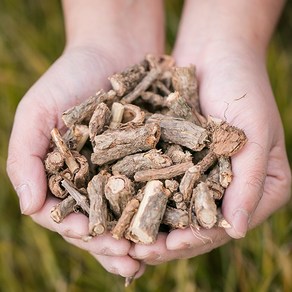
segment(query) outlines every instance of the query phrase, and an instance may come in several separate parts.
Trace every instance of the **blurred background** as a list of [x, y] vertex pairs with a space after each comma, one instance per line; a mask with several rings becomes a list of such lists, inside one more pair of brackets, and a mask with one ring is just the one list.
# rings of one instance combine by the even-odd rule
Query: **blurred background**
[[[28, 89], [61, 53], [64, 45], [64, 35], [62, 15], [60, 4], [58, 0], [40, 1], [1, 0], [0, 5], [0, 291], [10, 292], [31, 291], [124, 291], [124, 279], [108, 273], [87, 253], [68, 244], [57, 234], [50, 232], [35, 224], [29, 217], [21, 216], [19, 211], [18, 200], [6, 174], [7, 145], [13, 121], [13, 117], [19, 100]], [[154, 267], [149, 267], [144, 276], [132, 284], [126, 291], [177, 291], [181, 292], [208, 291], [292, 291], [292, 207], [291, 202], [275, 214], [265, 223], [249, 233], [244, 239], [232, 242], [209, 253], [190, 260], [181, 260]], [[285, 127], [287, 148], [290, 162], [292, 155], [292, 0], [288, 2], [269, 50], [268, 59], [268, 67], [273, 88]], [[183, 1], [166, 0], [167, 49], [170, 50], [174, 41]]]

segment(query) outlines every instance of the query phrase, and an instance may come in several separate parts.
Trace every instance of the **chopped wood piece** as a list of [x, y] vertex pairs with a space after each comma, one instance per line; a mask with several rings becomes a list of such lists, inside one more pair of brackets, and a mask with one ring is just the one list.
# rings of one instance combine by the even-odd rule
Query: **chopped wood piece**
[[154, 107], [161, 107], [165, 106], [165, 98], [162, 96], [156, 93], [149, 91], [145, 91], [140, 94], [141, 99], [146, 102], [150, 104]]
[[[181, 96], [183, 96], [189, 105], [191, 107], [198, 113], [200, 113], [199, 99], [198, 90], [198, 83], [196, 75], [196, 70], [195, 66], [191, 65], [188, 67], [176, 67], [172, 68], [172, 84], [174, 88], [174, 90], [179, 92]], [[204, 117], [203, 118], [202, 122], [206, 121]], [[205, 123], [201, 123], [202, 125]]]
[[88, 214], [89, 214], [89, 205], [87, 197], [82, 194], [72, 186], [72, 183], [70, 183], [66, 180], [64, 178], [61, 183], [62, 185], [67, 191], [75, 200], [77, 205], [81, 207], [82, 210]]
[[109, 78], [110, 84], [111, 82], [112, 87], [116, 92], [118, 96], [122, 96], [134, 89], [137, 85], [144, 77], [145, 76], [147, 67], [147, 63], [145, 61], [141, 63], [133, 65], [133, 66], [126, 68], [126, 70], [115, 74], [110, 77]]
[[158, 124], [154, 123], [149, 124], [142, 126], [109, 131], [95, 137], [95, 143], [94, 152], [91, 157], [92, 162], [98, 165], [100, 165], [117, 160], [131, 154], [143, 151], [146, 151], [154, 148], [158, 142], [160, 137], [160, 128]]
[[209, 188], [213, 193], [213, 198], [216, 200], [221, 200], [225, 192], [225, 188], [220, 184], [219, 179], [219, 166], [217, 165], [215, 165], [210, 172], [207, 177], [206, 182]]
[[76, 202], [73, 197], [69, 195], [69, 196], [53, 207], [50, 212], [51, 212], [50, 217], [57, 223], [58, 223], [62, 222], [64, 218], [75, 211], [75, 208]]
[[124, 233], [129, 226], [133, 217], [137, 211], [140, 203], [138, 199], [136, 198], [132, 198], [127, 204], [122, 213], [116, 225], [111, 232], [113, 237], [116, 239], [121, 239], [124, 235]]
[[166, 167], [171, 165], [172, 163], [171, 159], [166, 155], [161, 153], [161, 151], [154, 149], [147, 152], [129, 155], [120, 160], [112, 166], [112, 170], [113, 174], [122, 174], [127, 176], [131, 178], [138, 171], [149, 169], [157, 169]]
[[135, 105], [131, 104], [125, 104], [124, 106], [124, 110], [123, 121], [122, 119], [123, 127], [125, 124], [123, 123], [134, 125], [140, 125], [144, 122], [145, 118], [145, 112], [141, 110], [141, 108]]
[[172, 198], [175, 203], [177, 209], [186, 210], [187, 210], [187, 205], [183, 198], [183, 196], [180, 192], [176, 192], [172, 197]]
[[209, 229], [213, 227], [216, 224], [217, 220], [217, 208], [211, 192], [208, 187], [206, 183], [202, 182], [201, 181], [193, 191], [193, 196], [192, 200], [194, 203], [194, 205], [190, 207], [192, 211], [192, 207], [193, 208], [196, 216], [196, 218], [200, 225], [204, 228]]
[[89, 179], [89, 165], [86, 157], [82, 155], [78, 152], [76, 151], [72, 151], [72, 153], [79, 165], [79, 170], [75, 173], [74, 178], [74, 182], [75, 186], [79, 189], [86, 186]]
[[93, 113], [96, 107], [99, 103], [103, 102], [107, 99], [107, 95], [103, 90], [99, 90], [95, 95], [88, 98], [87, 100], [80, 104], [71, 108], [63, 113], [62, 118], [65, 124], [68, 128], [76, 124], [80, 124], [82, 122], [86, 119], [88, 119], [89, 120]]
[[192, 191], [195, 185], [199, 180], [202, 174], [203, 173], [215, 162], [217, 158], [215, 154], [211, 152], [209, 152], [199, 163], [194, 166], [190, 167], [185, 173], [181, 181], [180, 186], [179, 188], [184, 197], [184, 200], [189, 201], [191, 197], [192, 193]]
[[159, 169], [153, 169], [138, 171], [134, 176], [134, 180], [138, 182], [154, 180], [159, 179], [170, 179], [176, 177], [185, 173], [189, 168], [193, 166], [193, 162], [187, 162], [185, 163], [177, 164], [175, 165]]
[[165, 96], [168, 96], [171, 92], [169, 88], [160, 80], [157, 80], [153, 82], [152, 87], [153, 88], [157, 90], [158, 89], [161, 94]]
[[203, 128], [183, 119], [163, 115], [159, 114], [153, 114], [147, 121], [147, 123], [151, 123], [155, 122], [160, 124], [161, 130], [161, 138], [163, 141], [184, 146], [194, 151], [201, 151], [205, 147], [208, 140], [208, 131]]
[[145, 187], [144, 196], [141, 202], [137, 212], [132, 221], [129, 230], [131, 236], [135, 242], [146, 244], [150, 244], [155, 242], [159, 229], [159, 227], [165, 212], [166, 206], [170, 193], [167, 189], [163, 187], [163, 183], [158, 180], [148, 181]]
[[81, 150], [85, 144], [89, 136], [89, 130], [87, 126], [85, 125], [80, 125], [78, 124], [73, 126], [69, 129], [67, 131], [62, 137], [67, 146], [72, 150], [81, 151]]
[[219, 168], [219, 180], [221, 185], [225, 188], [227, 188], [231, 182], [233, 177], [232, 171], [231, 168], [231, 161], [229, 157], [220, 156], [218, 160]]
[[171, 115], [182, 118], [193, 123], [194, 123], [199, 126], [202, 126], [202, 118], [198, 117], [200, 114], [189, 106], [185, 98], [177, 91], [170, 93], [166, 99], [166, 104], [167, 106], [170, 110], [170, 115]]
[[162, 224], [164, 224], [170, 227], [172, 228], [170, 229], [184, 229], [188, 227], [189, 225], [189, 219], [188, 212], [185, 210], [178, 209], [167, 206], [162, 220]]
[[165, 152], [165, 154], [169, 156], [173, 162], [175, 164], [192, 161], [192, 154], [188, 151], [183, 151], [183, 150], [181, 146], [176, 144], [173, 144], [168, 146]]
[[64, 164], [64, 160], [65, 160], [61, 153], [56, 149], [51, 152], [47, 154], [47, 156], [45, 160], [45, 168], [48, 174], [55, 174], [60, 171]]
[[93, 113], [89, 122], [89, 134], [90, 140], [94, 147], [94, 140], [95, 136], [101, 134], [105, 129], [105, 127], [109, 125], [111, 115], [111, 111], [110, 110], [105, 103], [101, 102], [101, 103], [97, 105]]
[[119, 218], [121, 215], [128, 202], [132, 197], [134, 194], [134, 187], [132, 181], [124, 175], [114, 175], [116, 176], [111, 176], [108, 180], [105, 186], [105, 195], [107, 199], [109, 202], [110, 207], [116, 217]]
[[122, 98], [121, 102], [124, 104], [128, 103], [132, 103], [142, 92], [146, 91], [153, 81], [157, 79], [161, 73], [161, 69], [159, 68], [152, 68], [146, 75], [142, 80], [135, 88], [132, 92], [128, 93], [127, 95]]
[[230, 125], [223, 121], [209, 117], [208, 126], [212, 135], [211, 134], [212, 141], [210, 147], [211, 151], [212, 151], [218, 156], [222, 156], [229, 157], [237, 153], [245, 144], [247, 140], [245, 133], [242, 130]]
[[49, 188], [53, 195], [57, 197], [62, 199], [66, 197], [68, 194], [68, 192], [62, 187], [61, 182], [64, 178], [65, 178], [71, 181], [73, 180], [73, 175], [67, 168], [59, 173], [54, 174], [48, 178], [48, 184]]
[[173, 180], [166, 179], [164, 183], [166, 188], [170, 190], [171, 194], [172, 193], [178, 190], [179, 184], [176, 180], [172, 179]]
[[105, 184], [110, 175], [105, 172], [101, 172], [93, 177], [91, 181], [88, 184], [87, 190], [89, 198], [90, 203], [89, 216], [89, 234], [93, 236], [101, 235], [106, 231], [107, 225], [107, 220], [108, 214], [106, 200], [104, 193]]
[[59, 129], [54, 128], [51, 132], [52, 139], [56, 146], [58, 150], [64, 158], [65, 160], [65, 162], [72, 174], [73, 174], [79, 170], [79, 166], [71, 152], [62, 138], [58, 130]]
[[124, 107], [121, 103], [115, 102], [114, 102], [111, 109], [111, 121], [109, 127], [111, 129], [115, 129], [119, 127], [123, 118], [124, 111]]

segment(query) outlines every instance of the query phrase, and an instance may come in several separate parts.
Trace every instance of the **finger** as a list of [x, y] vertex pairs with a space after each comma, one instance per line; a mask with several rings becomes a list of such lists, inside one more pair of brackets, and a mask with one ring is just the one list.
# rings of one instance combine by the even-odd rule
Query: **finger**
[[233, 157], [232, 162], [232, 166], [234, 177], [232, 182], [226, 191], [223, 201], [222, 210], [225, 219], [231, 224], [231, 228], [226, 229], [226, 231], [231, 237], [236, 238], [244, 237], [248, 229], [251, 217], [254, 211], [258, 205], [263, 195], [263, 187], [265, 183], [268, 157], [267, 156], [267, 146], [265, 147], [251, 141], [247, 143], [247, 144], [239, 154]]
[[108, 272], [125, 277], [131, 277], [138, 278], [143, 275], [143, 274], [145, 270], [145, 265], [140, 263], [138, 260], [134, 260], [129, 256], [111, 256], [97, 255], [93, 253], [92, 254]]
[[45, 200], [47, 187], [46, 178], [43, 163], [42, 161], [46, 153], [49, 142], [49, 130], [53, 122], [48, 120], [48, 114], [42, 110], [38, 111], [34, 111], [37, 107], [25, 99], [19, 104], [19, 106], [16, 113], [15, 120], [10, 140], [7, 164], [7, 172], [14, 187], [19, 197], [21, 212], [28, 215], [37, 211], [43, 204]]
[[88, 238], [88, 218], [84, 214], [78, 213], [73, 213], [67, 216], [61, 223], [57, 223], [50, 218], [50, 210], [60, 201], [57, 199], [49, 196], [42, 208], [36, 213], [32, 215], [33, 220], [44, 227], [60, 234], [67, 241], [73, 244], [78, 247], [90, 252], [94, 252], [96, 254], [101, 254], [121, 256], [128, 254], [130, 247], [130, 242], [125, 239], [117, 240], [112, 237], [111, 234], [107, 233], [101, 236], [94, 237], [86, 241], [85, 242], [84, 238]]

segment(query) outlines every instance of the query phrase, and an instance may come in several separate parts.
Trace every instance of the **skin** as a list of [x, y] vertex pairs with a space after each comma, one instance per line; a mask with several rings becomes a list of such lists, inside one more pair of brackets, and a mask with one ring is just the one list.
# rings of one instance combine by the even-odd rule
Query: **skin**
[[142, 276], [146, 264], [157, 264], [180, 258], [190, 258], [207, 252], [227, 242], [232, 238], [243, 238], [248, 230], [261, 223], [290, 199], [291, 176], [285, 148], [283, 129], [269, 81], [265, 65], [266, 49], [283, 6], [283, 1], [275, 0], [236, 1], [207, 1], [192, 0], [186, 1], [176, 44], [173, 53], [178, 65], [185, 66], [191, 63], [196, 65], [200, 88], [201, 107], [204, 114], [219, 117], [244, 130], [248, 138], [248, 143], [232, 160], [234, 179], [225, 195], [223, 203], [223, 216], [233, 226], [229, 229], [200, 230], [200, 237], [190, 229], [182, 230], [175, 230], [168, 234], [159, 234], [157, 242], [150, 246], [130, 244], [127, 240], [116, 241], [107, 234], [85, 243], [81, 238], [87, 232], [87, 219], [71, 213], [60, 226], [49, 219], [49, 210], [56, 203], [56, 199], [46, 197], [46, 180], [42, 162], [47, 151], [50, 135], [50, 130], [54, 127], [63, 127], [60, 117], [64, 110], [86, 98], [99, 88], [107, 88], [106, 78], [112, 73], [141, 60], [147, 52], [159, 54], [163, 52], [163, 7], [160, 1], [147, 1], [147, 10], [144, 2], [118, 1], [113, 5], [111, 1], [91, 1], [85, 8], [79, 0], [71, 1], [67, 0], [63, 3], [66, 23], [67, 45], [63, 54], [28, 92], [18, 106], [10, 142], [7, 166], [8, 173], [20, 199], [20, 206], [23, 213], [31, 216], [39, 224], [62, 235], [67, 241], [90, 252], [108, 271], [125, 276]]

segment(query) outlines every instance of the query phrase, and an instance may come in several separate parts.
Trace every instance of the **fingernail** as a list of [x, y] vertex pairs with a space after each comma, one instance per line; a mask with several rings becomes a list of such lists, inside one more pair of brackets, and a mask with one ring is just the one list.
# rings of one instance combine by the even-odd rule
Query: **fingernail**
[[26, 213], [30, 208], [32, 202], [31, 197], [31, 191], [29, 186], [27, 185], [29, 184], [23, 184], [16, 188], [16, 192], [19, 198], [20, 209], [22, 214], [26, 214]]
[[242, 238], [245, 237], [248, 227], [249, 222], [249, 218], [250, 218], [249, 214], [246, 210], [242, 209], [237, 209], [234, 213], [232, 222], [232, 226], [238, 237], [238, 238]]

